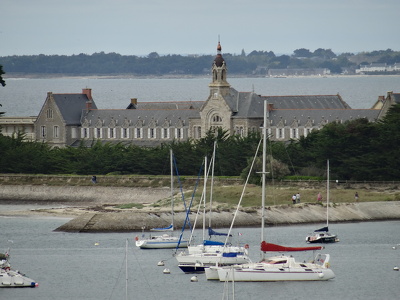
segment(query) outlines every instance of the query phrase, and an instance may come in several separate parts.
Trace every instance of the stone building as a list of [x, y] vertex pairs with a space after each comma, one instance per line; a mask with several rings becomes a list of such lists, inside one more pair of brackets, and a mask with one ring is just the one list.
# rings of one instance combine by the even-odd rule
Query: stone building
[[[318, 130], [330, 122], [343, 122], [364, 117], [372, 122], [383, 117], [392, 103], [399, 103], [400, 95], [392, 92], [379, 98], [376, 104], [370, 109], [353, 109], [338, 95], [263, 96], [253, 92], [238, 92], [228, 82], [228, 68], [221, 52], [221, 45], [218, 43], [216, 56], [212, 65], [212, 79], [209, 85], [209, 97], [204, 101], [156, 102], [140, 102], [136, 98], [132, 98], [126, 109], [98, 109], [92, 96], [91, 89], [87, 88], [76, 94], [57, 94], [49, 92], [34, 125], [25, 126], [25, 130], [31, 130], [36, 141], [46, 142], [54, 147], [77, 146], [83, 143], [87, 146], [98, 140], [105, 142], [117, 142], [142, 146], [154, 146], [175, 141], [201, 138], [211, 129], [221, 128], [231, 135], [245, 136], [252, 132], [259, 131], [263, 121], [263, 107], [266, 100], [268, 109], [267, 116], [268, 120], [267, 129], [271, 140], [286, 141], [306, 136], [313, 130]], [[0, 126], [5, 126], [2, 122], [0, 117]]]

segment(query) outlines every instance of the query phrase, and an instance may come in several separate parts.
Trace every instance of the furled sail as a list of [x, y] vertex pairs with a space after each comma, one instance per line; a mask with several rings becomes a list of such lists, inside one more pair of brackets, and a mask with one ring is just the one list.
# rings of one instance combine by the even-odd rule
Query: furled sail
[[165, 228], [157, 228], [149, 229], [152, 231], [173, 231], [174, 229], [173, 230], [173, 226], [171, 223], [171, 225]]

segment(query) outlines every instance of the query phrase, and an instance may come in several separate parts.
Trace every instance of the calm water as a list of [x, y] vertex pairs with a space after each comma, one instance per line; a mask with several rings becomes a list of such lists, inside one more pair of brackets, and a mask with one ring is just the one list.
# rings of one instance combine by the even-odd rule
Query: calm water
[[[52, 232], [56, 228], [67, 221], [65, 219], [43, 218], [0, 217], [0, 226], [2, 230], [0, 249], [11, 247], [11, 265], [39, 282], [39, 287], [34, 289], [0, 289], [0, 299], [38, 299], [43, 300], [66, 299], [125, 299], [126, 274], [125, 269], [125, 242], [129, 240], [128, 259], [128, 289], [129, 299], [222, 299], [225, 283], [206, 280], [204, 274], [198, 275], [199, 282], [190, 282], [192, 275], [184, 274], [178, 267], [171, 250], [140, 250], [134, 246], [134, 237], [140, 233], [119, 233], [93, 234]], [[331, 231], [339, 234], [341, 242], [326, 246], [325, 252], [331, 254], [331, 266], [336, 275], [335, 279], [325, 282], [281, 282], [259, 283], [235, 283], [235, 299], [397, 299], [400, 292], [400, 272], [393, 271], [394, 266], [400, 266], [400, 250], [392, 250], [393, 245], [400, 243], [399, 229], [400, 221], [341, 224], [331, 224]], [[305, 245], [304, 238], [316, 226], [308, 225], [266, 228], [269, 241], [290, 246]], [[241, 228], [234, 231], [236, 238], [238, 232], [244, 233], [240, 238], [242, 242], [250, 244], [252, 258], [256, 260], [259, 256], [259, 228]], [[166, 265], [162, 267], [156, 265], [161, 260], [165, 260]], [[163, 274], [164, 268], [170, 268], [171, 274]]]
[[[205, 101], [209, 94], [208, 84], [212, 81], [210, 77], [190, 79], [106, 79], [84, 78], [34, 79], [6, 79], [6, 87], [0, 87], [0, 97], [1, 111], [5, 111], [7, 116], [37, 116], [46, 98], [47, 92], [60, 93], [80, 93], [83, 88], [92, 88], [92, 93], [98, 108], [103, 109], [113, 108], [122, 109], [127, 107], [131, 98], [136, 98], [140, 101]], [[377, 100], [379, 95], [385, 95], [389, 91], [400, 92], [400, 76], [344, 76], [322, 78], [312, 77], [290, 78], [229, 78], [228, 82], [238, 91], [247, 92], [253, 91], [262, 95], [297, 95], [340, 94], [347, 103], [353, 108], [370, 108]]]

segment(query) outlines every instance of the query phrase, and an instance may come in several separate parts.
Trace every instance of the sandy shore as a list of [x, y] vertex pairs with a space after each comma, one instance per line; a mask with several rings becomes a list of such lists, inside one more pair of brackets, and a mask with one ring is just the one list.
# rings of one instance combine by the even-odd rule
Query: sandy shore
[[[56, 230], [72, 232], [118, 232], [148, 230], [154, 227], [162, 227], [171, 223], [170, 207], [149, 205], [161, 200], [170, 198], [170, 192], [168, 188], [134, 188], [89, 186], [85, 187], [67, 186], [32, 186], [28, 185], [16, 186], [1, 185], [0, 193], [0, 204], [9, 207], [0, 212], [1, 216], [44, 216], [66, 218], [66, 223]], [[366, 202], [331, 204], [329, 211], [330, 222], [355, 222], [379, 220], [400, 220], [400, 201], [386, 201], [384, 202]], [[299, 203], [301, 204], [272, 206], [268, 207], [266, 215], [267, 223], [273, 225], [285, 225], [315, 223], [324, 223], [326, 219], [326, 206], [315, 203]], [[260, 226], [261, 218], [261, 212], [259, 208], [247, 208], [238, 212], [234, 223], [236, 227]], [[212, 217], [215, 228], [229, 227], [233, 219], [234, 211], [221, 211], [215, 210]], [[178, 212], [174, 216], [176, 227], [182, 227], [186, 216], [182, 207], [176, 206]], [[134, 203], [143, 205], [143, 208], [118, 209], [115, 205]], [[199, 216], [198, 226], [202, 226], [202, 217]], [[195, 213], [191, 212], [190, 219], [194, 219]]]

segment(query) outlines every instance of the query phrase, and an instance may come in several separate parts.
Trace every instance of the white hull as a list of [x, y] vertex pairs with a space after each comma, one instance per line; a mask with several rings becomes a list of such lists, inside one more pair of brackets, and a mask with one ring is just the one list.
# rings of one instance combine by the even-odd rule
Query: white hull
[[29, 287], [37, 287], [38, 285], [35, 281], [27, 277], [26, 277], [18, 272], [13, 270], [9, 270], [1, 269], [0, 272], [0, 288], [8, 288]]
[[189, 254], [182, 252], [175, 256], [179, 264], [194, 264], [199, 263], [204, 266], [217, 265], [215, 264], [223, 265], [242, 264], [250, 262], [247, 252], [230, 252], [228, 249], [224, 252], [205, 252]]
[[328, 269], [314, 269], [306, 270], [303, 268], [290, 268], [282, 269], [274, 267], [275, 268], [259, 268], [250, 266], [247, 268], [244, 267], [240, 268], [218, 268], [218, 276], [220, 281], [253, 281], [257, 282], [270, 281], [323, 281], [333, 279], [335, 276], [332, 270]]
[[330, 268], [329, 270], [329, 255], [319, 256], [316, 261], [320, 263], [296, 263], [294, 258], [288, 256], [274, 257], [265, 262], [236, 265], [229, 267], [210, 267], [209, 276], [207, 279], [215, 279], [215, 271], [217, 271], [219, 281], [254, 281], [258, 282], [269, 281], [324, 281], [332, 279], [336, 276]]
[[142, 249], [165, 249], [178, 248], [187, 248], [188, 246], [188, 241], [186, 240], [181, 240], [179, 244], [179, 239], [178, 237], [174, 237], [163, 235], [165, 236], [159, 236], [153, 237], [150, 239], [137, 240], [136, 242], [136, 246]]
[[205, 268], [205, 275], [207, 280], [219, 280], [218, 269], [221, 267], [215, 266], [209, 266], [211, 267]]

